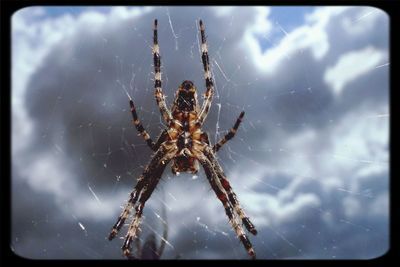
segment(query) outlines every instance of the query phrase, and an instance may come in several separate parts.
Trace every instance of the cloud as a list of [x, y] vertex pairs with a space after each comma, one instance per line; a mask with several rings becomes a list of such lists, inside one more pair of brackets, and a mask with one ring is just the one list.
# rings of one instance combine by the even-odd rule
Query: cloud
[[[335, 7], [333, 8], [322, 8], [318, 9], [311, 14], [307, 15], [307, 24], [299, 27], [288, 33], [273, 47], [264, 52], [262, 52], [258, 43], [253, 33], [253, 28], [250, 28], [245, 36], [245, 40], [246, 46], [250, 46], [253, 62], [262, 72], [270, 74], [274, 73], [279, 66], [286, 59], [290, 58], [295, 53], [305, 49], [310, 49], [315, 59], [321, 59], [328, 51], [330, 46], [326, 30], [326, 26], [330, 21], [333, 18], [347, 9], [347, 7]], [[271, 24], [264, 16], [264, 24], [270, 25], [266, 29], [271, 29]], [[268, 30], [263, 33], [268, 35]]]
[[219, 17], [231, 15], [235, 8], [236, 9], [239, 7], [225, 6], [218, 6], [214, 8], [215, 15]]
[[[159, 18], [159, 36], [162, 58], [163, 86], [169, 104], [176, 87], [184, 79], [192, 79], [201, 91], [204, 87], [196, 21], [201, 17], [206, 24], [210, 55], [217, 92], [205, 126], [213, 142], [231, 127], [242, 109], [246, 110], [246, 116], [235, 138], [227, 143], [217, 155], [241, 204], [258, 228], [259, 235], [250, 237], [260, 258], [363, 258], [376, 256], [388, 247], [387, 209], [376, 209], [388, 206], [388, 66], [374, 69], [379, 60], [388, 58], [384, 27], [389, 25], [387, 16], [372, 7], [334, 7], [318, 8], [305, 16], [305, 22], [282, 35], [273, 46], [263, 50], [265, 38], [276, 33], [276, 25], [270, 20], [271, 8], [260, 7], [232, 8], [192, 8], [188, 7], [134, 8], [116, 7], [107, 10], [85, 9], [76, 15], [45, 16], [48, 9], [30, 8], [18, 12], [13, 18], [13, 193], [24, 189], [24, 197], [14, 193], [13, 247], [19, 254], [37, 258], [120, 258], [121, 241], [106, 242], [105, 237], [152, 153], [132, 127], [125, 90], [133, 97], [144, 125], [153, 137], [163, 128], [153, 94], [151, 43], [152, 20]], [[146, 205], [143, 234], [160, 230], [159, 208], [166, 206], [170, 243], [165, 252], [165, 258], [173, 258], [180, 254], [185, 258], [247, 258], [246, 253], [230, 228], [220, 202], [211, 189], [202, 171], [195, 177], [188, 175], [172, 176], [167, 168], [162, 181]], [[337, 78], [345, 63], [367, 52], [375, 56]], [[341, 92], [340, 98], [335, 96], [335, 85]], [[374, 247], [378, 233], [380, 246]], [[85, 226], [88, 235], [79, 226], [78, 222]], [[329, 72], [332, 77], [327, 80], [324, 75]], [[54, 223], [46, 223], [42, 218], [47, 218]], [[59, 233], [64, 241], [60, 246]], [[41, 223], [28, 224], [33, 220]]]
[[379, 63], [385, 59], [385, 55], [384, 52], [375, 49], [369, 46], [361, 50], [349, 52], [342, 55], [334, 66], [328, 68], [325, 73], [324, 78], [327, 83], [331, 86], [335, 94], [339, 95], [345, 86], [350, 82], [354, 80], [360, 76], [366, 74], [370, 71], [377, 67]]
[[371, 216], [379, 216], [387, 218], [388, 217], [389, 205], [389, 196], [387, 193], [383, 193], [379, 195], [378, 195], [370, 207], [371, 208], [369, 214]]
[[[13, 17], [13, 38], [15, 47], [13, 55], [14, 68], [12, 72], [13, 78], [13, 107], [12, 112], [13, 122], [13, 157], [18, 158], [31, 144], [32, 140], [30, 136], [34, 135], [33, 131], [38, 131], [26, 110], [20, 107], [24, 105], [24, 94], [31, 89], [27, 84], [36, 70], [46, 63], [46, 59], [57, 44], [63, 46], [61, 41], [68, 38], [73, 39], [79, 31], [86, 31], [86, 26], [93, 30], [100, 30], [108, 15], [99, 12], [89, 11], [82, 14], [76, 19], [67, 14], [53, 20], [49, 19], [43, 19], [44, 9], [39, 7], [21, 9]], [[92, 218], [108, 218], [115, 214], [109, 209], [104, 209], [104, 205], [115, 206], [117, 202], [111, 199], [99, 205], [93, 197], [87, 196], [87, 190], [81, 192], [70, 170], [74, 168], [71, 163], [65, 156], [65, 144], [63, 140], [59, 144], [52, 144], [53, 150], [40, 152], [35, 160], [30, 157], [13, 162], [14, 168], [19, 170], [20, 177], [28, 182], [33, 190], [53, 194], [60, 206], [66, 202], [75, 208], [77, 214], [82, 217], [90, 216]], [[149, 8], [142, 9], [119, 7], [110, 12], [111, 18], [116, 21], [134, 17], [147, 12]], [[66, 61], [71, 55], [72, 50], [67, 47], [60, 55], [61, 61]], [[78, 197], [75, 195], [83, 195]]]
[[348, 34], [353, 35], [361, 35], [366, 33], [374, 28], [377, 22], [384, 12], [384, 11], [377, 8], [371, 7], [360, 8], [355, 10], [355, 13], [353, 17], [346, 17], [341, 20], [342, 27], [345, 29]]

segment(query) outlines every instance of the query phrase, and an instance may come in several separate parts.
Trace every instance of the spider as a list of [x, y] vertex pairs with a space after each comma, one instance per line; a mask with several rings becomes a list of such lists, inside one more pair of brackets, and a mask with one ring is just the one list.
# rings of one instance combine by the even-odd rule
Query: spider
[[216, 152], [228, 141], [233, 138], [244, 116], [244, 111], [241, 112], [234, 125], [226, 135], [218, 142], [212, 146], [209, 141], [208, 134], [201, 129], [209, 111], [214, 93], [214, 84], [210, 69], [209, 59], [204, 25], [201, 19], [199, 25], [201, 37], [201, 57], [203, 66], [206, 89], [202, 106], [199, 107], [196, 88], [192, 82], [187, 80], [183, 81], [176, 91], [174, 102], [170, 110], [167, 106], [162, 89], [160, 51], [158, 42], [157, 19], [154, 19], [152, 51], [154, 64], [154, 78], [155, 98], [167, 128], [162, 131], [155, 143], [151, 138], [138, 118], [135, 106], [130, 96], [128, 95], [134, 125], [147, 144], [155, 152], [139, 178], [122, 212], [113, 227], [107, 239], [112, 240], [119, 232], [133, 207], [135, 214], [129, 226], [122, 248], [123, 254], [128, 257], [131, 255], [131, 248], [133, 240], [138, 237], [139, 226], [145, 204], [156, 187], [168, 163], [172, 161], [172, 173], [177, 174], [184, 172], [195, 174], [199, 169], [199, 163], [203, 168], [207, 178], [218, 199], [222, 202], [226, 214], [233, 229], [250, 256], [255, 259], [255, 252], [251, 243], [244, 231], [242, 225], [255, 236], [257, 231], [242, 208], [216, 157]]
[[[159, 260], [163, 253], [165, 246], [167, 242], [168, 234], [168, 226], [167, 222], [163, 220], [163, 228], [164, 226], [163, 235], [161, 238], [161, 242], [159, 247], [157, 249], [156, 238], [154, 233], [149, 234], [146, 239], [143, 245], [141, 245], [141, 241], [139, 237], [139, 232], [137, 238], [135, 238], [136, 251], [137, 253], [136, 255], [132, 255], [132, 252], [128, 257], [128, 259], [135, 260], [142, 259]], [[163, 207], [162, 212], [162, 216], [166, 221], [166, 211], [165, 206], [161, 206]]]

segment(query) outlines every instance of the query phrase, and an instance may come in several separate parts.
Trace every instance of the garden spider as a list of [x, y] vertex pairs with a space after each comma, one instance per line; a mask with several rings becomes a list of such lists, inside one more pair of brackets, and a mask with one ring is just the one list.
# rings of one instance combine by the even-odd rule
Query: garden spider
[[134, 207], [136, 212], [129, 226], [122, 248], [123, 254], [130, 257], [132, 241], [137, 237], [144, 206], [161, 178], [162, 174], [168, 163], [172, 160], [172, 172], [176, 175], [180, 172], [197, 173], [200, 163], [204, 169], [211, 187], [223, 205], [230, 224], [250, 256], [255, 258], [254, 250], [240, 223], [239, 217], [247, 230], [254, 235], [258, 234], [256, 229], [244, 212], [223, 171], [214, 154], [229, 140], [233, 138], [244, 116], [244, 112], [242, 111], [233, 127], [222, 139], [211, 147], [207, 133], [203, 132], [201, 128], [210, 108], [214, 90], [214, 85], [211, 73], [205, 33], [205, 27], [201, 19], [199, 23], [201, 38], [201, 50], [206, 90], [201, 108], [198, 103], [196, 89], [193, 82], [185, 80], [177, 89], [171, 110], [167, 107], [161, 85], [161, 65], [158, 41], [157, 20], [154, 20], [153, 52], [155, 83], [155, 97], [162, 116], [167, 126], [154, 143], [138, 118], [134, 104], [130, 97], [130, 106], [134, 125], [140, 134], [155, 153], [139, 178], [135, 187], [131, 193], [129, 199], [117, 221], [110, 232], [108, 239], [111, 240], [116, 236]]

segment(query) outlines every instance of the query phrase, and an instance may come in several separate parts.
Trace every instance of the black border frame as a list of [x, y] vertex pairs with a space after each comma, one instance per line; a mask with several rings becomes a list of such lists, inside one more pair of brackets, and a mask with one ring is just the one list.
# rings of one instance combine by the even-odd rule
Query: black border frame
[[[175, 5], [172, 1], [165, 0], [161, 1], [97, 0], [93, 1], [85, 0], [63, 0], [57, 1], [53, 0], [0, 0], [1, 38], [0, 46], [1, 50], [1, 63], [0, 67], [1, 73], [1, 84], [0, 111], [1, 133], [0, 158], [1, 166], [0, 187], [1, 191], [0, 248], [0, 263], [35, 264], [52, 266], [56, 264], [69, 264], [74, 263], [103, 265], [110, 264], [126, 264], [133, 265], [146, 263], [153, 264], [157, 262], [141, 261], [107, 260], [33, 260], [23, 258], [13, 253], [10, 246], [11, 235], [11, 105], [11, 18], [14, 12], [25, 7], [34, 6], [66, 6], [114, 5]], [[393, 168], [395, 140], [394, 136], [393, 117], [395, 113], [394, 95], [397, 88], [394, 73], [398, 63], [393, 59], [397, 58], [397, 42], [395, 36], [395, 31], [400, 13], [396, 9], [396, 0], [339, 0], [335, 1], [329, 0], [296, 0], [272, 0], [262, 1], [246, 0], [244, 5], [311, 5], [316, 6], [337, 5], [372, 6], [383, 10], [390, 16], [390, 28], [389, 32], [390, 44], [390, 98], [389, 102], [390, 118], [390, 132], [389, 136], [390, 152], [390, 179], [389, 183], [390, 197], [389, 250], [383, 255], [377, 258], [369, 260], [260, 260], [252, 261], [230, 260], [175, 260], [159, 261], [160, 264], [197, 264], [210, 263], [235, 265], [244, 263], [276, 265], [297, 264], [304, 264], [308, 266], [333, 265], [354, 265], [381, 266], [397, 259], [399, 235], [396, 227], [398, 223], [395, 211], [396, 201], [398, 197], [395, 193], [397, 186], [396, 170]], [[184, 5], [193, 4], [202, 5], [241, 5], [233, 1], [215, 1], [211, 3], [204, 1], [193, 1], [179, 4]]]

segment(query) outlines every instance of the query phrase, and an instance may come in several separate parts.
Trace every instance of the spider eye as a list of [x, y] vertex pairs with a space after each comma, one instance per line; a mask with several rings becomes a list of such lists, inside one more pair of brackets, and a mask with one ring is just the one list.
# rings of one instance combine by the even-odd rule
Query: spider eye
[[194, 86], [193, 83], [193, 82], [186, 80], [181, 84], [181, 87], [187, 91], [188, 91]]

